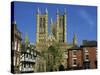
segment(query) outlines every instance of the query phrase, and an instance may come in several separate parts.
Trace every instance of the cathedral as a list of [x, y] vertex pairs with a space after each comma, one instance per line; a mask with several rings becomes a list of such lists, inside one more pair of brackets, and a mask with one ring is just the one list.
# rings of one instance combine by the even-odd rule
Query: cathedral
[[[67, 52], [67, 48], [69, 48], [73, 46], [73, 44], [69, 45], [67, 43], [67, 39], [66, 41], [67, 35], [66, 31], [67, 32], [66, 28], [67, 26], [67, 22], [66, 24], [67, 18], [66, 19], [67, 15], [66, 10], [65, 8], [64, 13], [62, 13], [57, 9], [56, 13], [55, 17], [56, 15], [56, 19], [55, 23], [52, 19], [52, 15], [51, 18], [49, 21], [48, 16], [49, 14], [47, 13], [49, 13], [46, 7], [45, 12], [46, 13], [42, 13], [38, 7], [37, 11], [36, 18], [36, 48], [42, 55], [42, 53], [46, 48], [46, 50], [55, 43], [55, 42], [60, 44], [60, 50], [63, 51], [63, 58], [61, 62], [62, 65], [63, 63], [64, 68], [67, 68], [67, 57], [68, 59]], [[37, 60], [38, 63], [36, 67], [40, 66], [39, 67], [40, 70], [37, 71], [48, 71], [46, 70], [47, 66], [45, 65], [46, 63], [47, 62], [41, 59], [43, 59], [41, 56], [39, 60]], [[73, 38], [73, 43], [75, 42], [76, 44], [76, 37]], [[50, 32], [48, 30], [49, 26], [48, 22], [49, 23], [50, 20]], [[41, 66], [41, 70], [40, 68]]]
[[50, 34], [48, 31], [48, 20], [49, 22], [48, 17], [48, 11], [46, 7], [45, 12], [46, 13], [42, 13], [39, 9], [38, 7], [36, 18], [37, 22], [36, 20], [37, 24], [36, 27], [37, 25], [36, 34], [36, 44], [40, 49], [40, 46], [46, 44], [48, 46], [49, 46], [53, 43], [50, 41], [55, 41], [61, 43], [62, 44], [66, 44], [66, 9], [64, 13], [65, 14], [60, 14], [59, 10], [57, 8], [56, 17], [56, 22], [53, 22], [52, 18], [51, 17], [50, 26]]

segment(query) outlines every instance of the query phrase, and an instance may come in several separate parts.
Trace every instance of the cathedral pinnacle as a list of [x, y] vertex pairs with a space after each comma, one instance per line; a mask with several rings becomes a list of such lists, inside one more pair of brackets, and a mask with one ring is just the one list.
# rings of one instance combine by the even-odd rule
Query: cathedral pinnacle
[[28, 34], [26, 32], [24, 41], [27, 46], [28, 42]]
[[48, 12], [47, 7], [45, 10], [47, 14]]
[[52, 33], [53, 25], [53, 21], [51, 17], [51, 19], [50, 26], [51, 24], [50, 29]]
[[37, 12], [39, 15], [40, 13], [40, 11], [38, 7]]
[[66, 14], [66, 7], [64, 10], [64, 14]]
[[57, 15], [59, 12], [58, 7], [57, 9]]
[[74, 46], [78, 44], [77, 43], [76, 34], [74, 32], [73, 40], [73, 44]]

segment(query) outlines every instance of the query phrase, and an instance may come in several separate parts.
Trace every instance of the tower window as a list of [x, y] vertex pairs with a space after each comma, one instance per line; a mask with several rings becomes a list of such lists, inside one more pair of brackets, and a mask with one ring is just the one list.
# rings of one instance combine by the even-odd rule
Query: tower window
[[45, 18], [43, 18], [43, 27], [45, 33]]
[[42, 18], [40, 18], [40, 28], [42, 28]]
[[40, 24], [39, 29], [41, 33], [42, 31], [42, 18], [40, 18], [40, 22], [39, 22]]

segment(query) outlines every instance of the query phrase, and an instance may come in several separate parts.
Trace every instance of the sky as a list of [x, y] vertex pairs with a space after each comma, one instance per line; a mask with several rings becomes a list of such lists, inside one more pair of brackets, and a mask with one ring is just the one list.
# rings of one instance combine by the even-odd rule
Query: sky
[[66, 28], [67, 38], [66, 36], [67, 41], [65, 42], [70, 43], [71, 43], [73, 38], [74, 33], [76, 33], [76, 36], [78, 44], [79, 46], [82, 42], [82, 40], [97, 40], [97, 7], [95, 6], [87, 6], [75, 5], [59, 4], [51, 4], [41, 3], [25, 2], [20, 2], [16, 1], [18, 2], [14, 2], [14, 10], [11, 11], [15, 14], [11, 16], [11, 17], [13, 16], [15, 21], [16, 21], [17, 27], [20, 31], [22, 34], [22, 39], [24, 39], [26, 32], [28, 35], [29, 40], [31, 43], [35, 43], [36, 41], [36, 17], [37, 9], [39, 8], [41, 12], [41, 13], [45, 13], [45, 10], [47, 7], [48, 11], [48, 21], [49, 19], [48, 26], [48, 30], [50, 34], [50, 19], [52, 18], [55, 23], [56, 19], [56, 15], [57, 9], [59, 10], [60, 14], [63, 14], [64, 13], [64, 9], [66, 9], [67, 19], [66, 25], [67, 24]]

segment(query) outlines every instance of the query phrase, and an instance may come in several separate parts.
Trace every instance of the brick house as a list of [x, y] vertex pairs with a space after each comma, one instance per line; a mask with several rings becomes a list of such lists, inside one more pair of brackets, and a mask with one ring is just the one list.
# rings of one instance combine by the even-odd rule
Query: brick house
[[82, 57], [83, 59], [82, 52], [82, 48], [78, 47], [79, 46], [75, 46], [69, 49], [68, 50], [68, 69], [81, 69], [83, 65], [83, 61]]
[[83, 40], [83, 45], [79, 46], [83, 49], [83, 68], [86, 69], [93, 69], [97, 68], [97, 42], [95, 41], [89, 41], [85, 40], [84, 42]]

